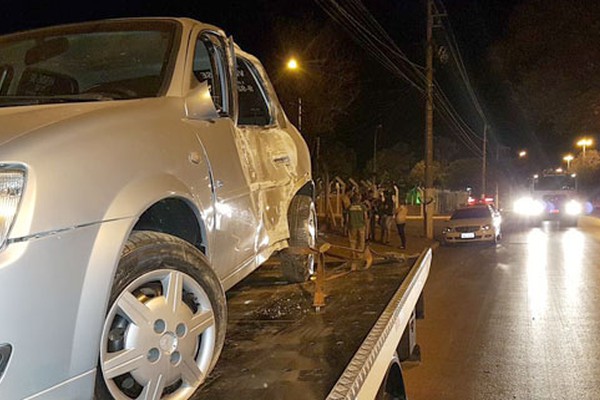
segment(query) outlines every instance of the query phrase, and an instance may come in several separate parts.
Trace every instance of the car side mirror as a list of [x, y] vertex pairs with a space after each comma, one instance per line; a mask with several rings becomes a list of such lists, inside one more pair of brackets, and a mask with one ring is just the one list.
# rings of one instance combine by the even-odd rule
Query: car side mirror
[[205, 81], [200, 83], [187, 94], [185, 98], [185, 112], [187, 118], [199, 120], [216, 120], [219, 116], [213, 102], [208, 83]]

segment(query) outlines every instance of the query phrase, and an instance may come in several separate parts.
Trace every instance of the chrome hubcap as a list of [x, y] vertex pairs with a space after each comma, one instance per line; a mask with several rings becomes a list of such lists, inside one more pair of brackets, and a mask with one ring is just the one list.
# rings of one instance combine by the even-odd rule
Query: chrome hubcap
[[216, 328], [213, 310], [210, 300], [201, 285], [190, 276], [179, 271], [164, 269], [150, 272], [141, 276], [133, 282], [120, 294], [111, 308], [104, 324], [100, 356], [101, 368], [105, 382], [112, 396], [117, 400], [140, 399], [159, 399], [168, 393], [170, 399], [188, 399], [205, 379], [213, 356], [216, 339]]

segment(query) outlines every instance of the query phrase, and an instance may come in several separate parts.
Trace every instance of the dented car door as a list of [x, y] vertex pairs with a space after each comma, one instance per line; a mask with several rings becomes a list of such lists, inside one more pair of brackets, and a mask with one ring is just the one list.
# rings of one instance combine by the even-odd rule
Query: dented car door
[[236, 128], [231, 117], [233, 113], [232, 89], [226, 53], [225, 39], [217, 32], [199, 31], [192, 35], [190, 46], [190, 58], [189, 63], [192, 75], [192, 85], [207, 84], [216, 113], [216, 118], [209, 119], [189, 120], [205, 151], [205, 156], [208, 160], [212, 174], [211, 179], [214, 213], [211, 229], [215, 231], [215, 242], [213, 246], [213, 262], [220, 277], [227, 288], [237, 275], [255, 267], [257, 230], [262, 228], [255, 200], [252, 195], [252, 189], [246, 177], [248, 167], [238, 155], [238, 150]]
[[262, 214], [262, 219], [269, 235], [269, 241], [263, 243], [263, 247], [287, 238], [288, 234], [286, 216], [288, 205], [288, 201], [291, 197], [292, 181], [297, 164], [297, 158], [295, 150], [295, 144], [289, 134], [280, 128], [274, 115], [274, 107], [266, 83], [266, 76], [259, 62], [254, 57], [244, 54], [240, 51], [237, 57], [238, 119], [238, 129], [242, 143], [243, 155], [253, 167], [249, 178], [252, 185], [258, 189], [258, 200]]

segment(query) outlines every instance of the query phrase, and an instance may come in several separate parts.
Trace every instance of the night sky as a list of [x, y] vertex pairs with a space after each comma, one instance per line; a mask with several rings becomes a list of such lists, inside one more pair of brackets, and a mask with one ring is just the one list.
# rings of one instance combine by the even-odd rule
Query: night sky
[[[257, 0], [209, 1], [171, 1], [131, 0], [119, 1], [107, 0], [99, 2], [79, 2], [75, 3], [30, 1], [15, 1], [5, 7], [0, 19], [0, 30], [4, 33], [50, 25], [115, 17], [140, 16], [186, 16], [219, 26], [234, 37], [240, 46], [263, 60], [283, 59], [284, 55], [273, 54], [273, 47], [270, 39], [274, 23], [281, 17], [302, 19], [308, 17], [324, 23], [332, 22], [313, 0], [275, 1]], [[492, 125], [492, 138], [516, 148], [528, 143], [521, 120], [522, 116], [512, 103], [503, 82], [490, 71], [487, 52], [490, 45], [505, 35], [509, 16], [518, 0], [447, 0], [445, 4], [459, 45], [476, 92]], [[346, 144], [355, 149], [360, 163], [364, 164], [370, 153], [366, 139], [378, 125], [382, 125], [381, 146], [390, 146], [399, 141], [407, 142], [418, 154], [422, 154], [424, 121], [423, 113], [424, 103], [422, 96], [409, 88], [407, 84], [391, 75], [366, 54], [362, 59], [364, 80], [360, 97], [353, 106], [349, 117], [339, 123], [337, 128]], [[417, 64], [424, 65], [425, 1], [385, 0], [367, 0], [363, 2], [406, 54]], [[481, 123], [466, 96], [452, 65], [448, 64], [436, 67], [438, 79], [463, 117], [477, 130], [483, 129]], [[450, 130], [441, 123], [436, 125], [436, 135], [452, 137]], [[278, 71], [268, 70], [272, 78]], [[266, 62], [267, 68], [275, 63]], [[348, 45], [355, 46], [349, 38]]]

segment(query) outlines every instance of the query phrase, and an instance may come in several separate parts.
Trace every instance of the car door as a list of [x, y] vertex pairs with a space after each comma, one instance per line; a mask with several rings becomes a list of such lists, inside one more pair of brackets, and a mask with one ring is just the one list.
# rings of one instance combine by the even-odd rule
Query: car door
[[217, 114], [217, 119], [188, 120], [202, 145], [212, 173], [211, 180], [211, 189], [213, 196], [213, 218], [208, 224], [208, 230], [212, 231], [214, 239], [210, 249], [211, 261], [218, 275], [223, 281], [226, 288], [235, 283], [240, 275], [244, 275], [255, 267], [257, 234], [261, 224], [251, 186], [247, 178], [249, 166], [240, 155], [236, 141], [236, 128], [231, 116], [236, 114], [233, 111], [232, 85], [227, 58], [226, 40], [218, 32], [196, 30], [193, 34], [190, 45], [189, 69], [193, 75], [191, 86], [196, 86], [206, 82]]
[[262, 67], [254, 57], [238, 52], [237, 59], [238, 115], [237, 124], [243, 154], [254, 167], [252, 173], [249, 177], [251, 184], [258, 188], [258, 202], [264, 224], [269, 236], [268, 241], [264, 241], [259, 251], [267, 245], [286, 239], [288, 235], [287, 218], [287, 208], [292, 195], [293, 179], [297, 165], [297, 154], [294, 141], [286, 131], [280, 128], [274, 116], [275, 111], [261, 74]]

